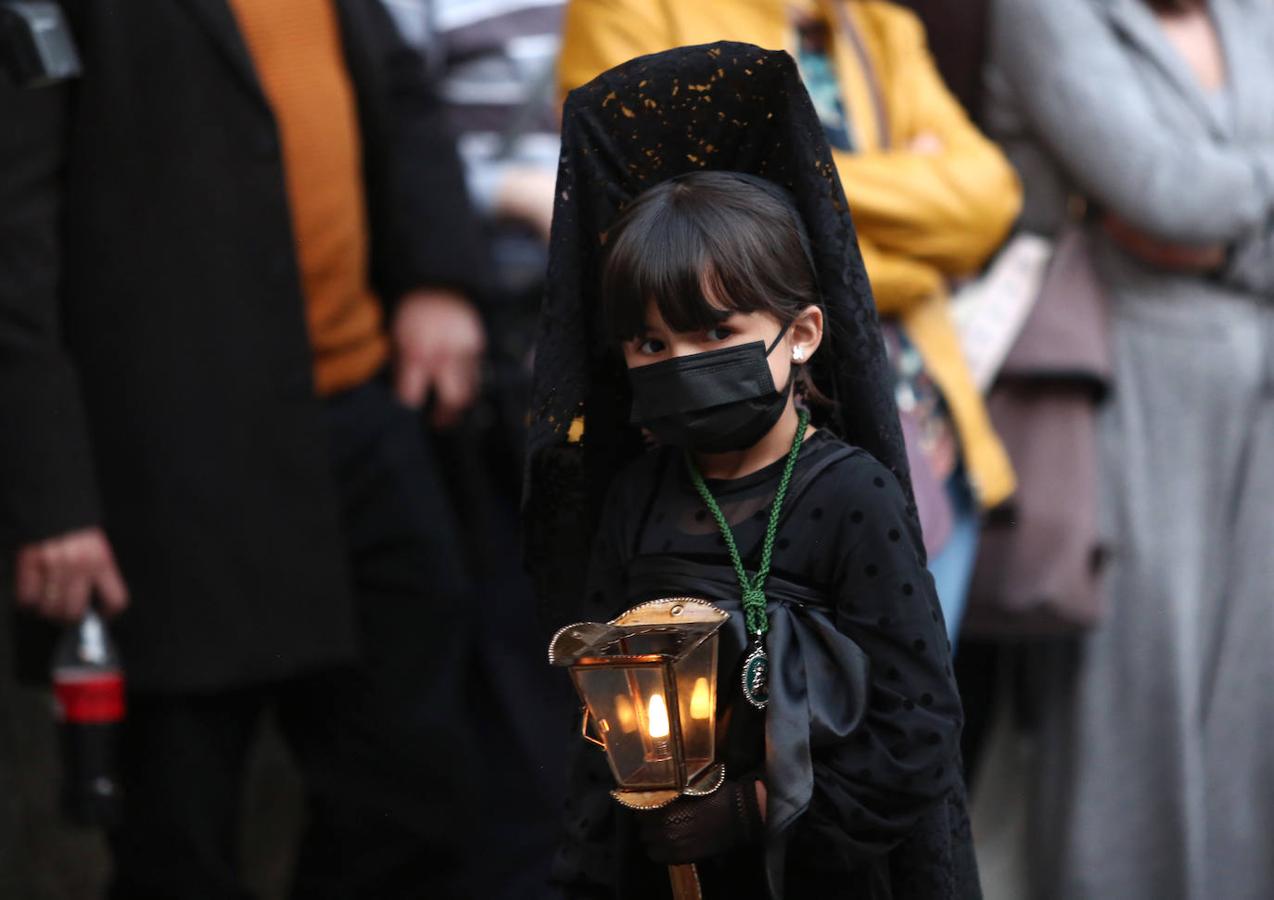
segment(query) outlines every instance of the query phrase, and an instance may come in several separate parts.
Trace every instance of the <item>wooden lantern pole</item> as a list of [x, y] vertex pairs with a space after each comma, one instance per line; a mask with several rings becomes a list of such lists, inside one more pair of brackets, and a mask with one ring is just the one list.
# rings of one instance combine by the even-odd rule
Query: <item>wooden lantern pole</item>
[[688, 864], [672, 865], [668, 866], [671, 887], [674, 900], [702, 900], [702, 892], [696, 868], [692, 862]]

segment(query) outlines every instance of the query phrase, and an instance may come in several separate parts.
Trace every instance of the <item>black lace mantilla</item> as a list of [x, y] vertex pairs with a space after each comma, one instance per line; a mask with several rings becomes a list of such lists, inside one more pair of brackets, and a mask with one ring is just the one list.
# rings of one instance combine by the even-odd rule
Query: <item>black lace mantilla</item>
[[675, 49], [631, 60], [572, 92], [566, 100], [547, 286], [537, 347], [525, 504], [528, 561], [547, 622], [557, 626], [581, 613], [589, 544], [611, 477], [643, 449], [639, 433], [628, 424], [630, 397], [622, 358], [602, 332], [598, 291], [606, 231], [628, 202], [653, 184], [696, 169], [738, 170], [766, 178], [789, 190], [807, 226], [827, 314], [824, 344], [810, 364], [819, 389], [836, 401], [835, 411], [819, 424], [866, 450], [893, 471], [910, 496], [906, 459], [877, 315], [846, 200], [821, 125], [789, 54], [740, 43], [723, 42]]

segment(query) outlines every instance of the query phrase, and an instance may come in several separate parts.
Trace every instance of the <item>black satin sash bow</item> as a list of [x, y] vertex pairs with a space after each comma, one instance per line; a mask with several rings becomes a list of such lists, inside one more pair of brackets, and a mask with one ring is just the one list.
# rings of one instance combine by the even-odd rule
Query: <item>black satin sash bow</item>
[[[766, 646], [770, 659], [770, 697], [765, 716], [766, 749], [767, 831], [766, 865], [771, 897], [781, 898], [787, 831], [808, 806], [813, 792], [813, 756], [819, 749], [844, 742], [859, 724], [867, 706], [868, 660], [861, 648], [834, 626], [833, 612], [823, 596], [807, 587], [771, 574], [766, 582], [769, 622]], [[731, 614], [722, 630], [719, 673], [733, 671], [732, 662], [743, 654], [747, 640], [736, 575], [731, 568], [668, 556], [652, 555], [635, 557], [629, 565], [628, 598], [632, 604], [660, 597], [687, 596], [705, 598]], [[732, 686], [718, 684], [719, 695], [727, 698], [736, 694]]]

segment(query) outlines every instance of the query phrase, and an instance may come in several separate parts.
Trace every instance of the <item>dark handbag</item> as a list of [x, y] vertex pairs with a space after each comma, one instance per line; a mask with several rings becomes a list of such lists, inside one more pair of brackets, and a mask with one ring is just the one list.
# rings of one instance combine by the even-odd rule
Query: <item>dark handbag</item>
[[1103, 611], [1102, 578], [1107, 547], [1099, 524], [1097, 410], [1109, 388], [1111, 369], [1105, 292], [1094, 269], [1084, 228], [1077, 223], [1067, 226], [1056, 243], [1037, 301], [1008, 355], [987, 400], [988, 412], [1018, 475], [1018, 489], [1012, 501], [989, 519], [984, 528], [961, 634], [988, 637], [1017, 636], [1045, 637], [1082, 632], [1099, 622]]

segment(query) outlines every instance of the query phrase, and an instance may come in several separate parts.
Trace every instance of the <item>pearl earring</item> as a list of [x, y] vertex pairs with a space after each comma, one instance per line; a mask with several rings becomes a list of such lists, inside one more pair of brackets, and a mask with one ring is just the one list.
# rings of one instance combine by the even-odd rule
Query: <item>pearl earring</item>
[[804, 351], [802, 347], [798, 347], [793, 350], [793, 359], [795, 362], [799, 362], [803, 361], [804, 357]]

